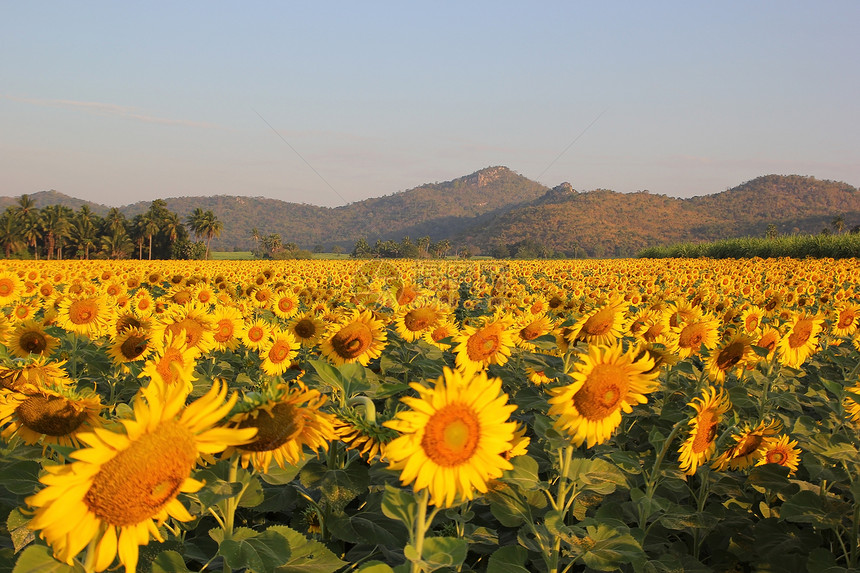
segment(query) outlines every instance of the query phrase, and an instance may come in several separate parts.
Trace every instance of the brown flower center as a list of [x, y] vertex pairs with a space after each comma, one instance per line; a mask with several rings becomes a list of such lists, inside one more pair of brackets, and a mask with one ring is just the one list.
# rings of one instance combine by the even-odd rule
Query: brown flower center
[[63, 397], [57, 396], [34, 395], [22, 402], [15, 410], [23, 425], [38, 433], [53, 436], [65, 436], [77, 429], [87, 417], [86, 413], [75, 407], [74, 403]]
[[371, 346], [373, 339], [372, 331], [364, 322], [353, 322], [341, 328], [339, 332], [334, 335], [331, 340], [331, 344], [336, 354], [342, 358], [347, 359], [353, 359], [359, 357]]
[[242, 445], [241, 449], [255, 452], [270, 451], [276, 449], [300, 434], [304, 427], [304, 418], [295, 406], [285, 403], [279, 403], [271, 408], [271, 413], [262, 409], [256, 411], [257, 416], [248, 418], [239, 423], [239, 428], [255, 427], [258, 431], [255, 440], [251, 443]]
[[582, 416], [590, 420], [603, 420], [618, 409], [629, 388], [629, 376], [622, 367], [612, 364], [602, 363], [594, 366], [582, 387], [574, 394], [573, 401], [577, 411]]

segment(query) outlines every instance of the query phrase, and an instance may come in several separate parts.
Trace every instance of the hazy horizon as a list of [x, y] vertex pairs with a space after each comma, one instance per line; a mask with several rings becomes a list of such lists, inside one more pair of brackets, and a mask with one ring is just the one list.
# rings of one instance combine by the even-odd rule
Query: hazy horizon
[[853, 27], [860, 18], [860, 3], [845, 0], [825, 3], [615, 4], [477, 2], [338, 4], [156, 2], [139, 5], [87, 1], [73, 4], [7, 3], [0, 7], [0, 75], [0, 195], [13, 197], [49, 189], [112, 207], [179, 196], [238, 195], [333, 207], [464, 176], [489, 166], [502, 165], [549, 188], [567, 180], [578, 190], [650, 191], [675, 197], [713, 194], [766, 174], [796, 174], [860, 185], [860, 78], [855, 72], [860, 40]]

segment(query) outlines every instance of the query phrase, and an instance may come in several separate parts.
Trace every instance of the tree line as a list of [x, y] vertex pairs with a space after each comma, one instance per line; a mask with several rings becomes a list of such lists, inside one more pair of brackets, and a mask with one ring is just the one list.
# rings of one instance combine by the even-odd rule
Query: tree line
[[[0, 215], [0, 245], [6, 258], [63, 259], [125, 259], [130, 258], [147, 259], [180, 259], [209, 258], [211, 240], [220, 235], [224, 225], [212, 211], [197, 208], [183, 222], [179, 215], [169, 210], [165, 201], [161, 199], [153, 201], [148, 210], [129, 219], [117, 208], [111, 208], [105, 216], [94, 213], [86, 204], [76, 211], [64, 205], [50, 205], [39, 208], [27, 194], [20, 197]], [[189, 231], [197, 240], [189, 240]]]
[[355, 258], [441, 258], [446, 256], [451, 249], [451, 243], [447, 238], [436, 242], [431, 241], [429, 236], [421, 237], [415, 242], [408, 236], [404, 236], [400, 242], [377, 239], [372, 247], [364, 237], [360, 238], [355, 244], [350, 256]]

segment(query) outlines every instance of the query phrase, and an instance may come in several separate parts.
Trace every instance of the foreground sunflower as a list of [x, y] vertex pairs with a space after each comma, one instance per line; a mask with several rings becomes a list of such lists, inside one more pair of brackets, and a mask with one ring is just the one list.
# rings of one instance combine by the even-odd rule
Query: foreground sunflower
[[549, 414], [558, 417], [555, 424], [558, 429], [568, 433], [574, 445], [579, 446], [587, 442], [587, 448], [606, 442], [621, 422], [621, 411], [632, 413], [632, 404], [642, 404], [648, 401], [645, 395], [656, 390], [659, 370], [654, 367], [654, 360], [646, 353], [641, 354], [638, 360], [634, 349], [623, 352], [621, 345], [603, 346], [594, 344], [589, 346], [589, 352], [571, 375], [575, 382], [570, 385], [548, 389], [551, 396]]
[[504, 457], [512, 449], [517, 424], [508, 420], [516, 405], [507, 404], [508, 396], [501, 391], [501, 380], [497, 378], [488, 379], [485, 373], [467, 376], [445, 367], [443, 375], [438, 378], [431, 389], [415, 383], [410, 385], [420, 396], [401, 398], [410, 410], [398, 412], [395, 418], [383, 424], [397, 431], [402, 435], [386, 445], [385, 454], [390, 461], [390, 469], [401, 471], [400, 480], [403, 485], [413, 484], [414, 491], [428, 490], [430, 503], [439, 507], [451, 507], [457, 501], [474, 499], [475, 491], [486, 493], [488, 481], [499, 477], [513, 466]]
[[27, 445], [33, 445], [40, 442], [45, 445], [52, 444], [78, 447], [78, 434], [104, 424], [98, 413], [103, 409], [100, 399], [97, 395], [77, 392], [70, 387], [57, 386], [52, 389], [42, 388], [26, 394], [7, 390], [0, 391], [0, 427], [4, 427], [0, 436], [8, 442], [17, 436]]
[[21, 358], [26, 358], [32, 354], [45, 357], [50, 356], [59, 344], [59, 340], [55, 337], [47, 333], [43, 321], [27, 320], [17, 325], [8, 337], [8, 347], [12, 354]]
[[379, 357], [384, 347], [387, 338], [382, 321], [376, 319], [369, 310], [361, 311], [355, 308], [337, 324], [332, 326], [320, 346], [322, 354], [337, 366], [357, 362], [365, 367], [371, 359]]
[[456, 355], [455, 361], [458, 369], [468, 375], [484, 370], [491, 364], [504, 365], [507, 361], [511, 354], [511, 348], [514, 344], [513, 337], [511, 330], [512, 320], [506, 316], [490, 318], [482, 327], [465, 326], [461, 333], [455, 337], [454, 341], [457, 345], [454, 351]]
[[57, 559], [72, 566], [75, 556], [92, 543], [88, 556], [90, 570], [101, 571], [112, 565], [116, 557], [128, 573], [136, 571], [139, 545], [148, 545], [150, 535], [163, 542], [158, 526], [170, 517], [185, 522], [193, 518], [177, 499], [179, 492], [195, 492], [204, 485], [190, 476], [200, 453], [210, 454], [220, 452], [228, 446], [245, 443], [255, 436], [255, 430], [214, 427], [231, 409], [236, 400], [235, 394], [225, 403], [227, 387], [216, 383], [206, 395], [185, 407], [186, 394], [181, 385], [167, 386], [152, 384], [134, 400], [134, 418], [122, 420], [125, 433], [96, 429], [94, 433], [81, 433], [77, 437], [91, 447], [70, 454], [76, 462], [65, 465], [46, 466], [40, 481], [47, 486], [25, 501], [36, 510], [28, 526], [39, 533], [51, 546]]
[[257, 430], [256, 438], [251, 442], [227, 449], [224, 453], [225, 458], [235, 452], [239, 452], [241, 465], [246, 468], [249, 463], [257, 470], [266, 473], [273, 460], [281, 469], [288, 465], [296, 465], [303, 459], [305, 446], [314, 451], [328, 450], [329, 441], [335, 438], [333, 426], [333, 416], [320, 410], [328, 398], [316, 390], [309, 389], [300, 382], [295, 386], [279, 385], [261, 394], [247, 396], [239, 407], [240, 411], [231, 417], [230, 425], [239, 429], [253, 428]]
[[689, 436], [678, 450], [680, 454], [680, 469], [688, 475], [694, 474], [699, 466], [704, 464], [715, 451], [716, 429], [724, 414], [731, 408], [729, 397], [723, 388], [708, 387], [703, 392], [701, 397], [696, 397], [687, 405], [696, 409], [696, 414], [689, 422], [691, 429]]

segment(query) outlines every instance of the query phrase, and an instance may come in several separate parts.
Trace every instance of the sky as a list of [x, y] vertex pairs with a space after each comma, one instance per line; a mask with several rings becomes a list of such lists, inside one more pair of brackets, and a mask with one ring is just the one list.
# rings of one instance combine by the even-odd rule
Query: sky
[[624, 192], [643, 190], [679, 197], [716, 193], [765, 174], [799, 174], [860, 185], [860, 3], [855, 0], [684, 2], [477, 1], [355, 2], [0, 1], [0, 196], [18, 196], [49, 189], [110, 206], [177, 196], [218, 195], [258, 196], [333, 207], [463, 176], [499, 164], [550, 187], [566, 181], [579, 191], [601, 188]]

